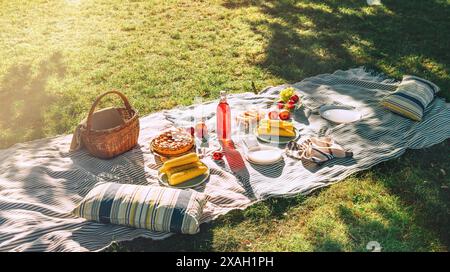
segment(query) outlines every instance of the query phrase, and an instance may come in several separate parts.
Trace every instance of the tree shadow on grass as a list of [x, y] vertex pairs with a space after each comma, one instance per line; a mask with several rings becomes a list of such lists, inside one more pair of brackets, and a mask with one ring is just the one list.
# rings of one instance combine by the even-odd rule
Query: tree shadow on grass
[[402, 210], [398, 211], [385, 205], [379, 204], [374, 212], [378, 218], [371, 218], [367, 216], [361, 216], [356, 208], [340, 206], [339, 211], [340, 218], [346, 225], [348, 236], [352, 238], [351, 247], [353, 251], [366, 251], [371, 250], [365, 247], [371, 242], [376, 242], [381, 246], [380, 250], [385, 251], [429, 251], [434, 250], [432, 241], [433, 235], [427, 232], [424, 233], [415, 223], [415, 217], [413, 213]]
[[[292, 0], [272, 1], [252, 1], [228, 0], [222, 5], [232, 9], [256, 6], [266, 17], [247, 21], [254, 33], [268, 40], [264, 60], [253, 63], [292, 83], [306, 77], [362, 65], [379, 70], [392, 77], [399, 78], [404, 74], [414, 74], [431, 80], [446, 90], [450, 88], [450, 82], [448, 81], [450, 54], [448, 50], [450, 39], [448, 14], [450, 14], [450, 6], [441, 1], [384, 1], [381, 7], [368, 7], [365, 1], [356, 0], [348, 1], [327, 0], [321, 1], [296, 1]], [[439, 94], [450, 100], [450, 92], [446, 91]]]
[[440, 239], [440, 241], [448, 247], [450, 246], [450, 230], [448, 227], [450, 223], [450, 193], [449, 189], [450, 183], [450, 174], [447, 169], [450, 169], [450, 161], [448, 155], [450, 152], [450, 138], [445, 141], [429, 148], [418, 150], [409, 150], [406, 154], [392, 162], [386, 162], [377, 166], [375, 170], [379, 179], [391, 192], [399, 197], [401, 201], [413, 208], [414, 217], [416, 222], [421, 226], [436, 234]]
[[56, 75], [60, 78], [64, 77], [66, 69], [62, 61], [62, 55], [57, 52], [50, 56], [48, 60], [42, 61], [39, 65], [35, 74], [31, 65], [14, 65], [7, 71], [0, 84], [0, 132], [0, 148], [4, 148], [14, 143], [40, 138], [44, 137], [44, 114], [47, 108], [55, 102], [55, 97], [46, 92], [46, 84], [50, 76]]
[[391, 212], [386, 210], [381, 213], [383, 216], [383, 220], [387, 221], [385, 224], [380, 221], [366, 217], [362, 217], [358, 215], [357, 211], [348, 207], [340, 206], [338, 211], [340, 217], [346, 225], [348, 233], [348, 235], [354, 239], [353, 251], [365, 251], [364, 245], [372, 241], [379, 243], [383, 247], [382, 250], [397, 251], [402, 251], [402, 247], [399, 247], [400, 240], [402, 240], [402, 229], [398, 226], [404, 222]]

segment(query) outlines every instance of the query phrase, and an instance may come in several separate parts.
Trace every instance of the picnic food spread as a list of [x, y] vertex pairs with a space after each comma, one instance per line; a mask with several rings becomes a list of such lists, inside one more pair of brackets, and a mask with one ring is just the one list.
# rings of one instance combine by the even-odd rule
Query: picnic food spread
[[[236, 115], [235, 122], [244, 128], [244, 132], [252, 136], [243, 139], [237, 144], [243, 149], [243, 156], [252, 166], [259, 165], [265, 169], [283, 168], [284, 155], [291, 158], [314, 163], [319, 166], [336, 158], [349, 158], [353, 156], [353, 152], [336, 143], [332, 136], [316, 135], [307, 135], [298, 141], [302, 133], [295, 125], [296, 111], [303, 106], [302, 97], [294, 87], [287, 87], [280, 91], [278, 96], [266, 111], [254, 108], [248, 109]], [[225, 92], [221, 92], [221, 97], [216, 109], [216, 138], [210, 136], [204, 119], [189, 127], [172, 127], [161, 132], [150, 141], [150, 149], [154, 154], [167, 158], [159, 169], [159, 183], [175, 191], [160, 191], [168, 195], [167, 200], [175, 197], [184, 202], [187, 197], [180, 195], [188, 191], [181, 190], [179, 196], [177, 190], [185, 188], [193, 188], [209, 180], [210, 170], [207, 163], [216, 163], [218, 167], [223, 167], [225, 160], [230, 164], [227, 152], [232, 137], [231, 122], [231, 109]], [[116, 119], [108, 117], [109, 111], [94, 111], [96, 104], [105, 94], [99, 97], [93, 105], [86, 121], [79, 126], [84, 135], [81, 139], [93, 156], [103, 157], [94, 148], [117, 143], [120, 136], [131, 139], [126, 145], [116, 147], [113, 153], [104, 155], [103, 158], [110, 158], [128, 150], [136, 144], [139, 130], [139, 125], [136, 113], [131, 107], [127, 99], [121, 93], [113, 92], [121, 96], [125, 103], [125, 108], [111, 111]], [[417, 77], [405, 77], [396, 92], [390, 94], [380, 102], [383, 106], [393, 112], [417, 121], [422, 119], [426, 106], [430, 104], [439, 89], [436, 85]], [[338, 106], [334, 103], [320, 106], [319, 115], [330, 124], [343, 124], [359, 121], [363, 116], [358, 110], [350, 106], [342, 105], [337, 101]], [[117, 191], [117, 183], [97, 186], [88, 195], [84, 201], [88, 203], [104, 197], [105, 204], [110, 198], [104, 194], [103, 190], [108, 193], [127, 194], [127, 192]], [[106, 222], [103, 214], [97, 214], [91, 218], [85, 214], [89, 207], [81, 204], [74, 213], [90, 220], [135, 226], [134, 222], [111, 217]], [[186, 226], [187, 230], [179, 229], [181, 226], [166, 226], [155, 229], [153, 224], [147, 225], [140, 223], [136, 226], [161, 231], [175, 231], [192, 234], [198, 232], [198, 222], [195, 218]], [[207, 154], [194, 148], [198, 139], [203, 142], [218, 141], [223, 148], [210, 150]], [[96, 142], [86, 137], [87, 132], [97, 130], [105, 135], [114, 132], [114, 141], [109, 141], [107, 136]], [[110, 120], [111, 128], [105, 128], [94, 121], [103, 120]], [[265, 145], [258, 142], [283, 144], [284, 148]], [[203, 204], [198, 204], [195, 211], [199, 217], [202, 212]], [[134, 190], [143, 191], [149, 188], [129, 187]], [[75, 144], [81, 144], [80, 139], [74, 135]], [[176, 211], [179, 203], [170, 202]], [[135, 207], [129, 203], [122, 203], [121, 206]], [[203, 203], [206, 199], [199, 202], [194, 198], [190, 199], [195, 203]], [[133, 200], [137, 203], [144, 200], [139, 197]], [[233, 150], [234, 157], [241, 151]], [[245, 163], [237, 161], [240, 166], [245, 167]], [[184, 209], [189, 208], [191, 204], [183, 203], [187, 205]], [[157, 199], [161, 204], [166, 200]], [[123, 200], [128, 199], [124, 195]]]
[[171, 128], [163, 132], [156, 137], [151, 141], [151, 147], [153, 151], [161, 155], [173, 156], [185, 153], [190, 150], [191, 150], [194, 145], [194, 141], [192, 135], [185, 130], [181, 128]]
[[[299, 93], [292, 87], [287, 87], [279, 92], [279, 96], [274, 102], [274, 107], [265, 112], [256, 108], [250, 108], [238, 114], [235, 119], [238, 126], [242, 126], [245, 133], [250, 134], [255, 134], [258, 140], [268, 143], [287, 144], [286, 150], [278, 148], [261, 145], [256, 140], [252, 141], [247, 138], [245, 158], [251, 163], [270, 166], [282, 159], [283, 152], [293, 158], [307, 159], [319, 163], [335, 157], [345, 157], [347, 154], [343, 148], [330, 139], [312, 138], [300, 144], [296, 143], [297, 131], [291, 119], [293, 112], [301, 107], [302, 103]], [[174, 187], [197, 180], [192, 186], [198, 185], [207, 179], [198, 177], [209, 177], [209, 167], [201, 161], [199, 156], [194, 148], [195, 144], [195, 137], [203, 142], [208, 142], [209, 136], [206, 124], [203, 120], [190, 127], [172, 127], [161, 132], [150, 141], [150, 149], [154, 154], [163, 157], [165, 161], [159, 170], [160, 177], [166, 181], [165, 185]], [[231, 140], [231, 109], [228, 103], [226, 92], [221, 91], [216, 111], [216, 129], [217, 139], [220, 143]], [[119, 112], [128, 112], [131, 116], [134, 112], [125, 96], [115, 91], [105, 93], [97, 99], [92, 108], [89, 116], [93, 115], [93, 110], [100, 99], [108, 93], [116, 93], [124, 100], [126, 109]], [[226, 154], [221, 148], [210, 153], [211, 160], [221, 162]], [[332, 120], [342, 117], [330, 108], [322, 117]], [[122, 126], [130, 116], [125, 115], [123, 122], [119, 117], [118, 126]], [[92, 130], [91, 117], [88, 117], [88, 128]], [[96, 116], [102, 116], [100, 111], [96, 114]], [[334, 110], [343, 110], [339, 107]], [[279, 141], [282, 137], [285, 141]], [[134, 133], [134, 137], [138, 134]]]

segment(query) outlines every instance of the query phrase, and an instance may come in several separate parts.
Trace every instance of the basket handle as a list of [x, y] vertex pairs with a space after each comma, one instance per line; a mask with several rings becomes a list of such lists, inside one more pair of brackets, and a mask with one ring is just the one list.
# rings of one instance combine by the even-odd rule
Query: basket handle
[[130, 104], [126, 96], [122, 93], [116, 90], [112, 90], [107, 92], [106, 92], [101, 95], [97, 97], [92, 106], [89, 112], [87, 119], [87, 130], [90, 131], [92, 126], [92, 116], [94, 112], [96, 107], [100, 101], [103, 97], [109, 94], [115, 94], [119, 96], [123, 101], [128, 112], [131, 114], [133, 110], [132, 109]]

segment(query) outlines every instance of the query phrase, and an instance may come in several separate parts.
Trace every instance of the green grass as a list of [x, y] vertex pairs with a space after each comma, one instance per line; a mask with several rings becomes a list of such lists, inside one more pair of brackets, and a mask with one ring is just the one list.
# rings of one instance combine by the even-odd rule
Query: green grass
[[[112, 88], [122, 89], [142, 115], [175, 106], [190, 104], [195, 96], [214, 100], [222, 88], [234, 92], [252, 91], [270, 85], [295, 82], [309, 76], [364, 65], [398, 79], [404, 74], [413, 74], [429, 79], [442, 87], [440, 95], [450, 101], [450, 31], [450, 0], [383, 1], [383, 6], [368, 7], [363, 0], [281, 1], [95, 1], [91, 0], [41, 1], [0, 1], [0, 149], [15, 143], [60, 134], [71, 133], [78, 121], [84, 117], [95, 96]], [[449, 218], [450, 146], [448, 141], [426, 150], [409, 151], [399, 159], [384, 163], [310, 195], [287, 199], [272, 199], [257, 204], [244, 211], [234, 211], [209, 224], [204, 225], [200, 234], [192, 236], [177, 236], [158, 242], [142, 239], [115, 244], [107, 250], [150, 250], [341, 251], [364, 251], [368, 241], [379, 241], [384, 250], [401, 251], [448, 251], [450, 243]], [[112, 104], [111, 99], [102, 105]]]

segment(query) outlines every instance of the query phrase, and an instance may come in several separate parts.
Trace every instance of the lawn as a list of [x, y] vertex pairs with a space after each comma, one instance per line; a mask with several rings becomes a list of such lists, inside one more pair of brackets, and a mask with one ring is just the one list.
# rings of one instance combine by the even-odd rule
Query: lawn
[[[413, 74], [429, 79], [442, 87], [439, 95], [450, 102], [450, 0], [382, 0], [383, 6], [368, 6], [364, 0], [281, 1], [205, 1], [195, 0], [173, 1], [116, 1], [108, 0], [12, 1], [0, 0], [0, 148], [5, 148], [15, 143], [72, 132], [76, 124], [83, 118], [97, 95], [113, 87], [122, 90], [142, 115], [177, 106], [191, 104], [195, 95], [207, 100], [217, 98], [220, 90], [234, 92], [257, 91], [269, 85], [297, 82], [306, 77], [364, 65], [398, 80], [404, 74]], [[164, 241], [154, 241], [142, 239], [112, 245], [108, 251], [203, 251], [365, 251], [368, 241], [378, 241], [385, 251], [448, 251], [450, 246], [450, 139], [431, 148], [406, 152], [403, 156], [352, 176], [341, 182], [307, 196], [284, 199], [272, 199], [258, 203], [243, 211], [234, 211], [203, 227], [200, 233], [192, 236], [176, 235]], [[102, 105], [112, 104], [111, 99]]]

